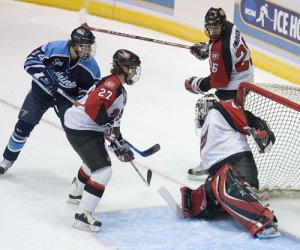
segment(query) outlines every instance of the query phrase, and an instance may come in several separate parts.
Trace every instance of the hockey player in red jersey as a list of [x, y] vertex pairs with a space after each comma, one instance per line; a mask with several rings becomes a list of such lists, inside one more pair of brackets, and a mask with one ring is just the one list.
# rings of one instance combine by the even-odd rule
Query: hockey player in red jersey
[[[238, 86], [243, 81], [252, 83], [254, 80], [254, 68], [250, 54], [250, 52], [242, 35], [236, 26], [232, 23], [226, 20], [226, 16], [224, 10], [221, 8], [210, 8], [205, 17], [205, 32], [209, 39], [209, 44], [200, 42], [192, 46], [190, 50], [193, 55], [200, 60], [204, 60], [209, 58], [210, 68], [210, 75], [206, 77], [191, 77], [185, 81], [185, 88], [189, 91], [196, 94], [203, 94], [211, 89], [216, 89], [215, 93], [219, 99], [223, 100], [236, 99]], [[201, 175], [206, 174], [201, 163], [197, 167], [188, 170], [188, 179], [197, 180], [201, 179]]]
[[276, 218], [270, 210], [261, 203], [252, 191], [259, 188], [258, 174], [256, 165], [249, 145], [246, 136], [251, 134], [254, 138], [261, 153], [265, 153], [270, 150], [275, 141], [275, 137], [266, 122], [248, 111], [243, 110], [234, 100], [221, 101], [213, 94], [208, 94], [199, 99], [196, 105], [196, 123], [197, 127], [201, 127], [201, 140], [200, 153], [204, 168], [208, 171], [209, 175], [204, 184], [195, 190], [185, 187], [181, 187], [182, 199], [182, 207], [183, 215], [187, 217], [207, 218], [214, 215], [222, 210], [228, 213], [250, 231], [251, 235], [261, 237], [276, 237], [280, 235], [277, 229]]
[[110, 142], [109, 149], [114, 152], [119, 160], [125, 162], [131, 161], [135, 158], [133, 153], [123, 139], [120, 130], [120, 122], [127, 99], [127, 94], [123, 84], [131, 85], [139, 79], [140, 73], [140, 60], [138, 56], [128, 50], [120, 49], [113, 56], [113, 67], [110, 75], [103, 78], [80, 100], [78, 104], [67, 110], [64, 123], [66, 135], [71, 145], [81, 158], [84, 163], [79, 170], [76, 178], [74, 178], [69, 196], [69, 203], [80, 203], [78, 210], [75, 214], [75, 219], [73, 226], [77, 228], [96, 232], [100, 230], [101, 224], [93, 215], [95, 209], [99, 202], [112, 175], [111, 165], [111, 161], [105, 146], [105, 139]]
[[199, 43], [192, 46], [190, 50], [192, 54], [200, 60], [204, 60], [209, 58], [210, 66], [210, 75], [206, 77], [192, 77], [185, 81], [185, 86], [188, 91], [198, 94], [209, 90], [215, 88], [217, 97], [223, 100], [236, 99], [238, 86], [243, 81], [252, 83], [254, 79], [254, 69], [249, 49], [241, 33], [234, 24], [226, 20], [226, 16], [224, 10], [221, 8], [210, 8], [205, 17], [205, 32], [209, 38], [209, 44]]

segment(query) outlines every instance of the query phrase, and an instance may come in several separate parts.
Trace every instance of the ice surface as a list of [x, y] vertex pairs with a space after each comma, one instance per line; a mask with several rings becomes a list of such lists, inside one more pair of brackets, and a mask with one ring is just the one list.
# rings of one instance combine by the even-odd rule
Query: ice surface
[[[264, 241], [252, 238], [240, 225], [228, 216], [214, 219], [210, 221], [180, 220], [175, 216], [156, 191], [161, 185], [165, 185], [176, 199], [180, 200], [179, 186], [185, 185], [195, 188], [201, 184], [187, 179], [187, 170], [197, 165], [199, 161], [199, 147], [193, 124], [194, 114], [194, 105], [199, 96], [186, 92], [183, 83], [185, 78], [195, 75], [206, 76], [209, 72], [208, 61], [201, 62], [197, 60], [185, 49], [178, 48], [99, 33], [95, 33], [98, 45], [96, 58], [100, 65], [103, 76], [107, 75], [111, 66], [111, 58], [116, 49], [125, 48], [131, 50], [138, 54], [142, 61], [142, 73], [140, 81], [133, 86], [127, 86], [129, 98], [122, 122], [122, 134], [135, 146], [143, 150], [159, 142], [162, 150], [146, 159], [136, 155], [136, 163], [143, 175], [146, 176], [146, 169], [151, 168], [154, 174], [149, 189], [139, 177], [130, 164], [122, 163], [112, 156], [113, 166], [113, 177], [96, 212], [96, 216], [104, 223], [99, 234], [76, 230], [71, 225], [77, 207], [66, 203], [71, 182], [80, 165], [80, 160], [67, 141], [53, 110], [48, 111], [27, 142], [17, 162], [0, 180], [0, 249], [10, 250], [81, 249], [221, 249], [300, 249], [300, 241], [291, 239], [289, 234], [300, 238], [300, 204], [299, 200], [270, 200], [271, 206], [279, 220], [279, 229], [285, 233], [281, 238]], [[30, 77], [23, 69], [23, 64], [26, 57], [33, 49], [51, 40], [68, 39], [71, 30], [79, 25], [78, 13], [7, 0], [0, 0], [0, 25], [1, 29], [0, 106], [1, 121], [0, 130], [0, 151], [4, 149], [15, 124], [19, 109], [30, 87]], [[88, 23], [96, 27], [186, 44], [187, 42], [156, 32], [97, 17], [88, 16]], [[255, 77], [257, 82], [287, 82], [256, 68]]]

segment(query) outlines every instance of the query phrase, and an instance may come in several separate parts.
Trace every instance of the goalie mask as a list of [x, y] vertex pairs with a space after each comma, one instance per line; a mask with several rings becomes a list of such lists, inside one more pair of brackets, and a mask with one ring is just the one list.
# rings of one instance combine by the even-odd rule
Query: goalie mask
[[141, 72], [141, 68], [140, 66], [141, 62], [138, 56], [132, 52], [124, 49], [119, 49], [121, 50], [116, 51], [114, 55], [113, 56], [113, 67], [116, 73], [119, 74], [123, 74], [125, 77], [125, 82], [129, 85], [131, 85], [135, 83], [139, 79]]
[[205, 33], [209, 38], [210, 40], [215, 41], [221, 38], [222, 33], [226, 28], [226, 15], [223, 9], [221, 8], [210, 8], [207, 13], [205, 17]]
[[77, 56], [83, 60], [83, 61], [87, 61], [91, 59], [91, 57], [95, 55], [96, 51], [95, 37], [91, 31], [90, 30], [80, 26], [72, 31], [71, 35], [71, 39], [69, 42], [70, 46], [72, 46]]
[[205, 119], [208, 113], [213, 107], [215, 103], [219, 101], [218, 97], [214, 94], [207, 94], [205, 95], [197, 101], [195, 108], [195, 124], [196, 128], [201, 128], [203, 125], [205, 121]]

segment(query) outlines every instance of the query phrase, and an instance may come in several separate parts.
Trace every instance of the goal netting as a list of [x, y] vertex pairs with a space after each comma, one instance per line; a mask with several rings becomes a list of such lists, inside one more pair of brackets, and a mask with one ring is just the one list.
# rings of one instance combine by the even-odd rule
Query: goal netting
[[261, 155], [256, 148], [253, 138], [249, 137], [249, 140], [258, 169], [260, 186], [260, 191], [267, 191], [269, 197], [282, 197], [282, 194], [287, 197], [300, 197], [300, 88], [295, 86], [280, 85], [272, 84], [257, 84], [255, 85], [243, 82], [240, 86], [238, 92], [238, 103], [247, 110], [267, 121], [276, 138], [276, 141], [270, 152]]

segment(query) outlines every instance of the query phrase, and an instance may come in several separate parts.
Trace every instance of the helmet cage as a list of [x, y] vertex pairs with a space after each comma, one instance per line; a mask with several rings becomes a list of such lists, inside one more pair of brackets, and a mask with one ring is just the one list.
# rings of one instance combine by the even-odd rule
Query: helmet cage
[[206, 94], [206, 95], [199, 99], [196, 104], [195, 107], [195, 124], [196, 128], [201, 128], [203, 125], [205, 121], [206, 117], [208, 113], [213, 107], [215, 103], [219, 101], [218, 97], [214, 94]]
[[95, 43], [93, 44], [79, 43], [77, 47], [76, 45], [74, 49], [78, 57], [84, 61], [88, 61], [96, 54], [96, 50], [97, 46]]
[[128, 68], [128, 72], [125, 77], [125, 80], [128, 85], [132, 85], [139, 80], [141, 72], [141, 67], [139, 66], [131, 66]]
[[[116, 51], [113, 57], [113, 66], [116, 71], [119, 72], [125, 76], [125, 82], [129, 85], [131, 85], [135, 83], [140, 78], [141, 70], [140, 64], [141, 64], [139, 57], [130, 51], [123, 49]], [[124, 67], [126, 67], [125, 71]]]

